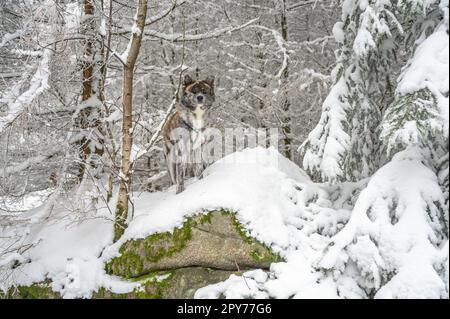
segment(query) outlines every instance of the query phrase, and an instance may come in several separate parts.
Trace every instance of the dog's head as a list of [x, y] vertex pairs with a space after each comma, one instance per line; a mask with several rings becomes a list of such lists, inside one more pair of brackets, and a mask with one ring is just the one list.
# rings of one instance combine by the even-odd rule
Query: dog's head
[[207, 111], [212, 105], [215, 100], [215, 94], [214, 87], [215, 77], [209, 77], [205, 80], [194, 81], [188, 74], [184, 78], [182, 91], [181, 95], [181, 101], [182, 105], [192, 110], [194, 110], [199, 107]]

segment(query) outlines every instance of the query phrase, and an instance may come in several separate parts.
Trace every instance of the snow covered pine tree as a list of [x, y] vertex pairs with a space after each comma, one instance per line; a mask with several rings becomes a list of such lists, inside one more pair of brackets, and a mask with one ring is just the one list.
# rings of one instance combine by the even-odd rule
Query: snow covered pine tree
[[[369, 296], [383, 298], [448, 298], [449, 279], [448, 262], [448, 82], [448, 0], [437, 1], [409, 0], [398, 1], [376, 0], [346, 0], [343, 5], [343, 18], [333, 29], [336, 40], [340, 42], [338, 65], [334, 71], [335, 84], [324, 104], [320, 122], [300, 149], [304, 166], [317, 180], [336, 184], [341, 181], [354, 181], [367, 178], [368, 184], [361, 192], [354, 206], [349, 222], [333, 239], [319, 265], [323, 269], [338, 269], [334, 276], [355, 277], [355, 268], [360, 276], [359, 284]], [[391, 92], [390, 79], [395, 73], [393, 58], [407, 60], [403, 67], [395, 90]]]

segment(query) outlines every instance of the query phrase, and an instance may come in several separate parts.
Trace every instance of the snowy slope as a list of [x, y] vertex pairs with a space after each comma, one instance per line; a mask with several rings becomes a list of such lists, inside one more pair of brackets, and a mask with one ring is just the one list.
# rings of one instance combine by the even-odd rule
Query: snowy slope
[[[118, 293], [132, 291], [136, 284], [125, 283], [117, 278], [106, 275], [103, 261], [99, 257], [105, 246], [111, 244], [113, 236], [113, 220], [107, 208], [100, 209], [94, 213], [84, 213], [87, 215], [81, 217], [73, 211], [74, 203], [60, 199], [44, 222], [36, 224], [28, 229], [28, 234], [22, 242], [16, 243], [9, 238], [19, 229], [15, 228], [2, 229], [2, 239], [0, 239], [0, 251], [4, 251], [8, 248], [18, 244], [22, 247], [27, 247], [19, 257], [16, 253], [3, 255], [0, 259], [0, 274], [0, 289], [5, 291], [13, 285], [22, 285], [26, 286], [49, 279], [52, 283], [52, 289], [66, 298], [90, 297], [94, 291], [101, 287], [106, 287]], [[35, 215], [40, 216], [46, 208], [46, 204], [32, 210], [28, 213], [31, 217]], [[15, 260], [21, 261], [21, 265], [12, 271], [10, 262]]]
[[305, 202], [316, 194], [320, 193], [320, 189], [312, 183], [307, 175], [294, 164], [283, 157], [274, 149], [257, 148], [233, 154], [219, 161], [206, 170], [204, 178], [191, 184], [186, 191], [178, 195], [174, 195], [173, 189], [166, 193], [143, 194], [137, 198], [135, 216], [121, 240], [115, 245], [106, 250], [104, 254], [110, 254], [125, 241], [131, 238], [142, 238], [152, 233], [169, 230], [176, 226], [182, 226], [184, 217], [204, 211], [223, 209], [238, 213], [239, 220], [250, 229], [251, 235], [280, 251], [292, 245], [293, 230], [289, 226], [295, 225], [300, 213], [299, 203]]
[[[351, 265], [343, 269], [339, 262], [331, 272], [318, 267], [328, 247], [348, 222], [355, 202], [368, 180], [353, 184], [347, 183], [332, 187], [313, 183], [303, 171], [273, 149], [255, 148], [232, 154], [209, 167], [201, 181], [191, 180], [183, 193], [176, 195], [173, 188], [165, 192], [134, 194], [134, 217], [124, 235], [117, 243], [112, 244], [113, 231], [111, 213], [106, 207], [87, 213], [85, 218], [73, 217], [68, 207], [74, 204], [61, 201], [44, 224], [32, 228], [24, 243], [37, 244], [23, 253], [21, 259], [24, 263], [16, 269], [5, 271], [0, 258], [1, 289], [6, 289], [12, 285], [25, 285], [50, 279], [54, 290], [60, 292], [64, 298], [91, 297], [93, 292], [104, 286], [118, 293], [131, 291], [136, 285], [105, 274], [104, 263], [117, 254], [121, 244], [131, 238], [142, 238], [156, 232], [171, 231], [174, 227], [181, 226], [186, 217], [216, 209], [224, 209], [237, 213], [237, 217], [251, 235], [280, 254], [285, 261], [272, 264], [270, 272], [256, 270], [245, 273], [243, 277], [232, 276], [226, 281], [198, 290], [195, 298], [217, 298], [223, 295], [228, 298], [366, 298], [368, 294], [360, 287], [361, 269]], [[398, 255], [382, 254], [406, 263], [417, 257], [416, 253], [403, 257], [405, 253], [400, 251]], [[403, 246], [410, 239], [397, 232], [397, 237], [384, 237]], [[338, 246], [334, 258], [340, 260], [348, 258], [349, 252]], [[397, 278], [396, 289], [407, 289], [408, 277]], [[356, 251], [357, 246], [352, 252], [364, 259], [365, 251]], [[428, 287], [430, 293], [437, 295], [442, 291], [442, 287], [430, 292], [434, 287]], [[0, 239], [0, 249], [10, 243]], [[375, 180], [368, 186], [377, 188]], [[33, 211], [39, 215], [41, 208], [37, 208]], [[8, 260], [3, 259], [4, 267]], [[16, 257], [11, 255], [9, 261]]]
[[[337, 211], [324, 208], [330, 204], [327, 192], [311, 182], [304, 172], [273, 149], [256, 148], [233, 154], [212, 165], [205, 173], [205, 177], [189, 186], [186, 191], [174, 196], [173, 191], [163, 194], [146, 194], [141, 196], [136, 205], [136, 215], [120, 241], [116, 244], [106, 249], [103, 256], [109, 258], [115, 256], [122, 243], [131, 238], [142, 238], [155, 232], [166, 231], [182, 224], [184, 216], [217, 209], [226, 209], [237, 213], [237, 218], [247, 229], [250, 235], [264, 243], [285, 258], [287, 262], [273, 265], [274, 279], [267, 281], [264, 289], [249, 289], [247, 285], [252, 282], [251, 276], [268, 279], [266, 275], [260, 271], [245, 274], [246, 278], [232, 277], [237, 286], [230, 287], [234, 292], [226, 293], [227, 297], [269, 297], [286, 298], [294, 296], [301, 297], [337, 297], [336, 285], [327, 279], [322, 282], [322, 275], [313, 269], [313, 265], [321, 255], [321, 250], [327, 245], [329, 237], [317, 234], [320, 230], [327, 234], [327, 229], [336, 230], [347, 220], [349, 212], [345, 210]], [[223, 292], [213, 287], [199, 292], [197, 297], [217, 297]]]
[[[104, 262], [116, 254], [121, 243], [130, 238], [141, 238], [156, 232], [167, 231], [181, 225], [185, 217], [210, 210], [223, 208], [237, 213], [237, 217], [248, 230], [250, 234], [271, 247], [290, 262], [276, 265], [273, 270], [283, 274], [279, 279], [274, 281], [271, 294], [278, 297], [288, 297], [299, 291], [298, 285], [315, 287], [318, 276], [311, 268], [312, 262], [327, 243], [327, 236], [317, 236], [313, 245], [308, 236], [323, 227], [336, 227], [337, 223], [348, 218], [348, 211], [331, 217], [330, 211], [318, 209], [317, 203], [327, 206], [329, 202], [325, 191], [311, 182], [304, 172], [273, 149], [258, 148], [233, 154], [212, 165], [205, 173], [205, 177], [199, 181], [191, 181], [191, 185], [181, 194], [175, 195], [173, 189], [160, 193], [144, 193], [135, 195], [135, 216], [121, 240], [112, 246], [112, 220], [110, 211], [103, 207], [93, 214], [87, 214], [85, 220], [72, 217], [69, 208], [72, 204], [62, 201], [45, 223], [31, 228], [24, 244], [37, 243], [34, 247], [23, 253], [22, 260], [26, 262], [15, 270], [2, 271], [1, 289], [5, 289], [13, 285], [25, 285], [50, 279], [54, 289], [67, 298], [88, 297], [100, 287], [104, 286], [116, 292], [131, 291], [136, 286], [105, 274]], [[327, 294], [335, 297], [334, 289], [326, 284]], [[325, 218], [314, 220], [313, 216], [318, 213]], [[288, 291], [281, 287], [290, 282]], [[304, 282], [303, 274], [307, 274], [308, 282]], [[4, 247], [9, 243], [2, 241], [0, 246]], [[37, 208], [34, 213], [39, 214], [42, 208]]]

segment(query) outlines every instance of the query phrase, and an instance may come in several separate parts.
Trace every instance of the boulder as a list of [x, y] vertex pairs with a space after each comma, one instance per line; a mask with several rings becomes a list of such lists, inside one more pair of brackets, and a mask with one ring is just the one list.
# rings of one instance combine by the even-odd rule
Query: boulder
[[146, 238], [126, 241], [120, 249], [120, 256], [113, 259], [107, 264], [107, 270], [111, 274], [127, 278], [136, 278], [156, 271], [173, 270], [185, 268], [204, 268], [235, 272], [252, 269], [268, 269], [271, 263], [280, 260], [270, 249], [253, 239], [248, 237], [232, 213], [215, 211], [208, 214], [188, 219], [181, 228], [177, 228], [172, 232], [154, 234]]
[[[174, 298], [179, 299], [193, 298], [196, 291], [200, 288], [226, 280], [232, 274], [241, 275], [244, 271], [254, 269], [268, 269], [271, 263], [281, 259], [267, 247], [247, 235], [233, 213], [215, 211], [208, 214], [187, 219], [183, 226], [170, 232], [154, 234], [146, 238], [130, 240], [124, 243], [119, 250], [120, 256], [114, 258], [107, 263], [106, 270], [110, 274], [141, 283], [140, 287], [129, 293], [119, 294], [101, 288], [92, 294], [92, 299], [148, 299], [161, 298], [170, 299]], [[12, 288], [4, 295], [0, 294], [1, 298], [25, 299], [29, 298], [36, 299], [61, 298], [62, 297], [51, 289], [51, 282], [45, 281], [27, 287], [23, 286]]]

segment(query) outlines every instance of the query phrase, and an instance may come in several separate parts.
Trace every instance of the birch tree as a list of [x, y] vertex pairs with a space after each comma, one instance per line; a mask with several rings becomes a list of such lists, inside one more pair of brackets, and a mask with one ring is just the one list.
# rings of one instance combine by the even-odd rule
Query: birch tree
[[139, 0], [137, 4], [137, 11], [135, 21], [132, 27], [132, 33], [131, 38], [126, 50], [121, 58], [123, 61], [123, 76], [122, 99], [123, 110], [122, 129], [122, 153], [119, 192], [116, 210], [115, 223], [114, 240], [118, 240], [123, 233], [126, 226], [129, 215], [129, 199], [131, 191], [132, 154], [133, 140], [133, 82], [135, 65], [138, 58], [145, 27], [147, 11], [147, 0]]

